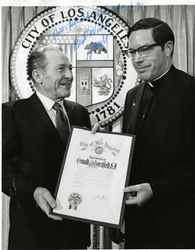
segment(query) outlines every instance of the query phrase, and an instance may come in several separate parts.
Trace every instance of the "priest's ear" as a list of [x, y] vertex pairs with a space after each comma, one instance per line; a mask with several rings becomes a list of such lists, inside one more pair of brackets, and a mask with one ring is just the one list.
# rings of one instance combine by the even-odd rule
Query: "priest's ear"
[[174, 45], [172, 41], [167, 41], [164, 46], [165, 52], [166, 52], [166, 56], [171, 56], [172, 58], [174, 47]]
[[32, 73], [32, 78], [33, 78], [35, 83], [40, 84], [42, 84], [43, 74], [40, 70], [34, 69]]

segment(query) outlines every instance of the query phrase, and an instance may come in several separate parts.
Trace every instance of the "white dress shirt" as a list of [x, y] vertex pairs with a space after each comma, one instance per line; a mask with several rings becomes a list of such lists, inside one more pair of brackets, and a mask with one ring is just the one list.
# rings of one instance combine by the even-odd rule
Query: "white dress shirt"
[[[36, 92], [36, 93], [38, 97], [43, 105], [46, 111], [54, 125], [56, 128], [56, 111], [53, 107], [53, 106], [55, 102], [51, 99], [37, 91]], [[68, 122], [69, 128], [70, 131], [70, 124], [67, 114], [66, 110], [63, 104], [63, 100], [59, 101], [58, 103], [61, 105], [64, 112], [66, 116]]]

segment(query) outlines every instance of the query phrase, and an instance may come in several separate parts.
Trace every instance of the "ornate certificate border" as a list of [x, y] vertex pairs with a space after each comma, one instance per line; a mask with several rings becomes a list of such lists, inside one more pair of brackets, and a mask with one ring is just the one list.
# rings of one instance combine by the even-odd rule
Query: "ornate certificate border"
[[133, 152], [135, 137], [134, 135], [127, 135], [116, 133], [99, 132], [92, 134], [90, 130], [77, 127], [74, 127], [72, 131], [68, 146], [64, 158], [55, 194], [57, 204], [56, 208], [50, 213], [63, 217], [75, 220], [79, 220], [90, 223], [110, 226], [115, 227], [122, 227], [125, 203], [124, 188], [128, 183], [130, 173], [132, 156]]

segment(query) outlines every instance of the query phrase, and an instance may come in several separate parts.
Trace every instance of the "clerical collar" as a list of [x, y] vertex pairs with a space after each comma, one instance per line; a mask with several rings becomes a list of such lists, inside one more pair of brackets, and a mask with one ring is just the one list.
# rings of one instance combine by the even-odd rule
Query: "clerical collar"
[[169, 72], [170, 69], [172, 65], [164, 72], [164, 73], [157, 78], [153, 80], [150, 82], [147, 83], [150, 85], [150, 87], [154, 87], [156, 81], [160, 79]]

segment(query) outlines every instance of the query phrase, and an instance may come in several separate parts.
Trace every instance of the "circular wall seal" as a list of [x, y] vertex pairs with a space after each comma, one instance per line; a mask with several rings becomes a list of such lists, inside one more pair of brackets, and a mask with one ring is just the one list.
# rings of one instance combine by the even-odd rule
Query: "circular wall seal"
[[28, 57], [32, 50], [39, 45], [56, 44], [60, 45], [69, 58], [73, 66], [73, 72], [74, 80], [70, 99], [86, 106], [89, 112], [92, 125], [98, 122], [103, 127], [111, 124], [119, 118], [123, 113], [125, 97], [128, 90], [133, 87], [136, 81], [136, 73], [132, 65], [131, 61], [127, 56], [125, 52], [128, 48], [128, 34], [129, 28], [125, 22], [117, 15], [104, 7], [72, 6], [74, 7], [52, 7], [40, 13], [28, 23], [20, 35], [14, 48], [11, 60], [11, 80], [14, 87], [19, 98], [28, 98], [35, 90], [34, 85], [30, 80], [27, 73], [27, 65]]

